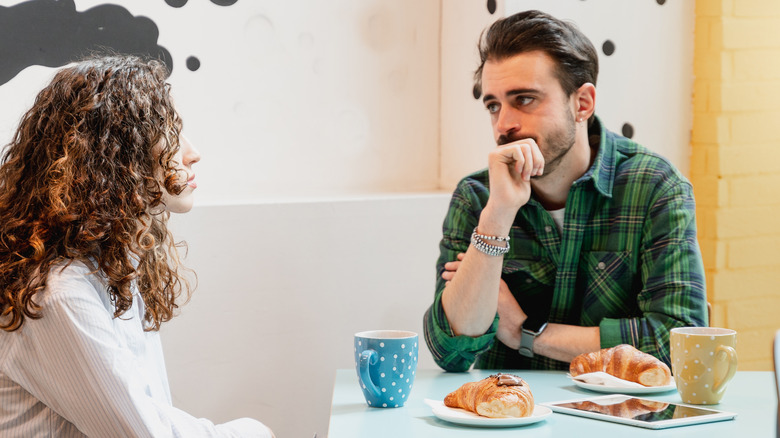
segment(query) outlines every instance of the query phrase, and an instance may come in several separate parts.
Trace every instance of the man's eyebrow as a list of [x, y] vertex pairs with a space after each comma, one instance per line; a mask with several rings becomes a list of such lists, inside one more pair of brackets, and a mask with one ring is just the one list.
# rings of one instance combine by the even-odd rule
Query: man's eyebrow
[[512, 96], [530, 94], [539, 94], [539, 90], [538, 89], [530, 88], [522, 88], [520, 89], [514, 89], [507, 92], [507, 96], [511, 97]]
[[485, 103], [490, 100], [494, 100], [495, 98], [496, 97], [491, 94], [485, 94], [483, 98], [483, 103]]
[[[506, 95], [508, 97], [513, 97], [518, 95], [535, 94], [539, 94], [539, 90], [532, 88], [520, 88], [518, 89], [514, 89], [507, 92]], [[483, 103], [495, 99], [495, 96], [491, 94], [486, 94], [483, 98]]]

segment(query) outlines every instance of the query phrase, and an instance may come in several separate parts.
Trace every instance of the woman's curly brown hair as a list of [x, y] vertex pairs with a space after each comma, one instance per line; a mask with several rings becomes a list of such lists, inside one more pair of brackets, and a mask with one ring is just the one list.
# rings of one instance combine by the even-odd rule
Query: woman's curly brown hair
[[27, 318], [41, 318], [41, 307], [36, 301], [36, 294], [46, 287], [48, 273], [53, 267], [79, 260], [95, 267], [107, 282], [107, 291], [115, 307], [114, 317], [120, 316], [132, 306], [131, 282], [135, 281], [145, 304], [144, 324], [147, 330], [158, 330], [161, 323], [171, 319], [177, 306], [176, 301], [184, 290], [189, 297], [190, 286], [179, 273], [178, 249], [167, 226], [169, 214], [164, 211], [163, 190], [179, 195], [185, 187], [178, 179], [174, 157], [179, 148], [179, 136], [182, 125], [171, 98], [166, 69], [162, 62], [130, 56], [110, 56], [86, 60], [60, 70], [36, 98], [33, 107], [24, 115], [12, 141], [5, 149], [0, 166], [0, 328], [10, 332], [20, 328]]

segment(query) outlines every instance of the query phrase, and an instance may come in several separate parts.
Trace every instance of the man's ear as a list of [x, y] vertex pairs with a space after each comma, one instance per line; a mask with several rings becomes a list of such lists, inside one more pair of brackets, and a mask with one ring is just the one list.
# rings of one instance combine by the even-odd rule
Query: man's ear
[[586, 83], [573, 93], [573, 102], [575, 105], [575, 117], [579, 120], [588, 120], [593, 114], [595, 110], [595, 101], [596, 91], [595, 86], [591, 83]]

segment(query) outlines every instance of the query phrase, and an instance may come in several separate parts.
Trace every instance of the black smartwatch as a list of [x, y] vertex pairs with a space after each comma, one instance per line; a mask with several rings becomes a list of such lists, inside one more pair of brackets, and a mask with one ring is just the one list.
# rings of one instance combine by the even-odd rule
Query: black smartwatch
[[518, 351], [520, 355], [531, 358], [534, 356], [533, 349], [533, 345], [536, 337], [538, 337], [545, 329], [547, 325], [547, 321], [532, 321], [529, 317], [523, 324], [521, 328], [521, 344]]

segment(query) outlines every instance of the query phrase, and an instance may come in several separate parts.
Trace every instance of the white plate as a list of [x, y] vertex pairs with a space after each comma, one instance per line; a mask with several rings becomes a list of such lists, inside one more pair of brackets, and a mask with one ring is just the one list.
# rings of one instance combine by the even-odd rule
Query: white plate
[[512, 427], [528, 425], [542, 421], [548, 416], [552, 414], [552, 410], [546, 406], [536, 405], [531, 416], [527, 417], [513, 418], [489, 418], [458, 408], [451, 408], [444, 405], [443, 401], [426, 399], [425, 403], [432, 407], [434, 416], [442, 420], [463, 425], [485, 427]]
[[587, 383], [572, 379], [572, 382], [578, 387], [597, 392], [615, 394], [620, 394], [635, 395], [659, 393], [672, 391], [677, 389], [674, 382], [664, 386], [650, 387], [643, 387], [610, 386], [604, 385]]

